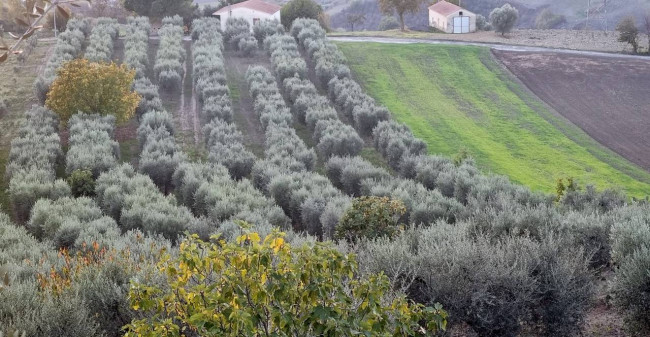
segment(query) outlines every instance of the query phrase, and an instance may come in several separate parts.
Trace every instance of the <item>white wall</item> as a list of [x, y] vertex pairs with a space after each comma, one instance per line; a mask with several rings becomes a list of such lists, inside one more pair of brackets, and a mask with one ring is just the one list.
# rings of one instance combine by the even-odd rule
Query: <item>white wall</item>
[[447, 16], [446, 17], [436, 12], [429, 10], [429, 26], [433, 27], [443, 31], [447, 33], [453, 33], [453, 18], [459, 16], [460, 16], [460, 12], [464, 12], [462, 16], [466, 16], [470, 17], [470, 32], [476, 32], [476, 14], [463, 9], [455, 12]]
[[239, 7], [232, 10], [232, 14], [227, 10], [220, 14], [221, 20], [221, 29], [225, 30], [227, 20], [231, 15], [235, 18], [243, 18], [248, 21], [252, 29], [254, 19], [267, 20], [278, 19], [276, 20], [280, 21], [280, 10], [274, 14], [270, 14], [253, 10], [252, 9]]

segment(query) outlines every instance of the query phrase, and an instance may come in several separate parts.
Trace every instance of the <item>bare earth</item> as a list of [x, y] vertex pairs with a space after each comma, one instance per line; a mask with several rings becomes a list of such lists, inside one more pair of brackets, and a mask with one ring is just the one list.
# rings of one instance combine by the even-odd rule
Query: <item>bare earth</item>
[[533, 92], [557, 111], [600, 143], [647, 170], [650, 170], [650, 138], [647, 133], [650, 128], [650, 96], [647, 91], [650, 86], [650, 61], [597, 57], [551, 53], [512, 52], [496, 50], [492, 51], [510, 71], [514, 74]]
[[[331, 36], [355, 36], [407, 38], [430, 40], [442, 40], [472, 42], [529, 46], [540, 47], [595, 51], [619, 53], [631, 53], [632, 49], [629, 44], [618, 42], [618, 32], [571, 30], [546, 30], [522, 29], [511, 32], [504, 37], [491, 31], [484, 31], [468, 34], [452, 34], [419, 32], [415, 31], [401, 32], [397, 30], [383, 31], [372, 31], [350, 32], [332, 33]], [[648, 37], [644, 34], [639, 34], [640, 50], [647, 51], [648, 45]]]

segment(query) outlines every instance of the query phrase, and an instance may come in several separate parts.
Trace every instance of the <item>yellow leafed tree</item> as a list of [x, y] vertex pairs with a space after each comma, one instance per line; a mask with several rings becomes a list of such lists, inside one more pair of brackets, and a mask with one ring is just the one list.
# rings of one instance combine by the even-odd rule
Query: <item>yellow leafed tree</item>
[[58, 75], [47, 95], [46, 106], [57, 114], [65, 124], [73, 114], [78, 112], [91, 113], [97, 113], [101, 115], [113, 115], [121, 122], [129, 120], [134, 114], [140, 99], [139, 95], [131, 90], [136, 71], [129, 69], [125, 66], [112, 63], [92, 63], [84, 59], [69, 61], [58, 70]]

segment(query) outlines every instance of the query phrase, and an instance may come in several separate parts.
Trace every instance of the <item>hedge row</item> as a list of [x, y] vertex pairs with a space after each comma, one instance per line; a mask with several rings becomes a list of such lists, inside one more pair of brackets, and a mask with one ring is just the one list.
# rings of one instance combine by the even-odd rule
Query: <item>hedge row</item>
[[199, 222], [186, 207], [178, 205], [174, 196], [164, 196], [150, 177], [138, 173], [128, 164], [123, 164], [101, 175], [96, 182], [96, 200], [103, 212], [116, 220], [123, 231], [134, 229], [139, 229], [147, 233], [160, 234], [171, 240], [176, 240], [178, 236], [187, 230], [201, 226]]
[[39, 100], [41, 104], [44, 104], [50, 87], [57, 75], [58, 68], [66, 62], [74, 59], [80, 56], [83, 50], [85, 38], [90, 34], [91, 25], [89, 19], [72, 19], [68, 21], [66, 31], [59, 34], [56, 45], [52, 54], [45, 67], [43, 75], [38, 77], [34, 84], [35, 95]]
[[[335, 155], [342, 156], [354, 156], [360, 153], [363, 147], [363, 141], [353, 128], [341, 122], [335, 110], [327, 104], [327, 99], [319, 95], [314, 85], [306, 77], [306, 65], [302, 59], [295, 40], [285, 34], [268, 36], [265, 43], [268, 47], [273, 67], [281, 82], [285, 96], [292, 105], [292, 112], [295, 118], [301, 122], [305, 123], [312, 132], [316, 147], [320, 155], [325, 159]], [[294, 61], [297, 59], [303, 63]]]
[[102, 173], [109, 170], [117, 166], [120, 156], [120, 150], [119, 143], [114, 140], [115, 116], [102, 116], [95, 114], [90, 115], [81, 113], [71, 116], [69, 123], [69, 147], [66, 157], [66, 172], [69, 176], [74, 170], [88, 170], [92, 172], [95, 179]]
[[249, 68], [246, 75], [252, 95], [255, 101], [255, 109], [265, 129], [265, 160], [257, 162], [253, 168], [253, 178], [256, 187], [270, 195], [292, 220], [294, 227], [321, 238], [332, 238], [336, 225], [352, 200], [335, 188], [327, 178], [311, 171], [314, 166], [316, 158], [315, 153], [306, 146], [291, 127], [292, 117], [286, 106], [271, 72], [264, 68], [258, 66]]
[[[239, 230], [234, 221], [239, 220], [244, 220], [255, 226], [255, 230], [265, 233], [270, 233], [273, 228], [289, 229], [289, 220], [282, 210], [270, 199], [265, 196], [246, 179], [236, 181], [231, 179], [226, 168], [218, 164], [196, 163], [184, 163], [179, 166], [174, 175], [175, 194], [181, 203], [188, 206], [196, 216], [205, 217], [210, 223], [218, 224], [219, 232], [223, 233], [228, 240], [237, 236]], [[200, 228], [203, 230], [196, 233], [205, 238], [218, 230], [215, 228]]]
[[149, 35], [151, 28], [148, 17], [129, 17], [128, 22], [125, 43], [124, 65], [125, 64], [136, 71], [136, 80], [146, 76], [146, 73], [149, 62], [148, 52]]
[[104, 216], [101, 210], [93, 200], [87, 197], [73, 198], [66, 197], [57, 200], [41, 199], [35, 204], [27, 228], [38, 240], [52, 240], [56, 248], [74, 249], [82, 249], [84, 244], [89, 244], [93, 242], [102, 243], [120, 236], [120, 231], [116, 223], [112, 218]]
[[182, 24], [178, 25], [176, 20], [172, 18], [167, 18], [163, 21], [163, 25], [158, 31], [160, 38], [159, 48], [156, 57], [156, 61], [154, 67], [154, 72], [160, 86], [165, 89], [180, 89], [184, 73], [184, 68], [183, 64], [186, 52], [183, 46], [183, 31]]
[[224, 62], [222, 51], [223, 47], [222, 35], [218, 32], [219, 21], [213, 18], [195, 20], [192, 36], [196, 37], [193, 49], [193, 59], [194, 79], [196, 83], [196, 87], [202, 101], [202, 112], [206, 118], [207, 122], [203, 129], [208, 155], [208, 161], [225, 166], [233, 179], [239, 180], [250, 175], [252, 167], [255, 161], [255, 157], [243, 144], [243, 136], [233, 123], [232, 118], [232, 107], [226, 82]]
[[31, 210], [36, 201], [41, 198], [48, 198], [55, 199], [70, 195], [70, 189], [64, 181], [56, 179], [56, 169], [62, 158], [62, 153], [58, 131], [59, 121], [55, 114], [43, 107], [33, 106], [26, 114], [26, 120], [20, 129], [17, 137], [12, 140], [5, 177], [9, 182], [9, 194], [16, 219], [21, 223], [28, 220]]
[[118, 32], [119, 26], [117, 20], [109, 18], [99, 18], [95, 24], [89, 37], [89, 43], [85, 53], [84, 58], [92, 62], [109, 62], [113, 54], [114, 42], [118, 37], [119, 31]]

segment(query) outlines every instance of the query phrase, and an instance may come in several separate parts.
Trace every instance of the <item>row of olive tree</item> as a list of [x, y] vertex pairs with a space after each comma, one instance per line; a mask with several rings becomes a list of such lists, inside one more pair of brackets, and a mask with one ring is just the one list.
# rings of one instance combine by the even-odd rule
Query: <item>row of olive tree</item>
[[16, 219], [20, 222], [24, 222], [28, 220], [33, 206], [39, 198], [55, 199], [70, 195], [70, 189], [64, 181], [56, 179], [56, 169], [62, 158], [62, 152], [59, 135], [59, 120], [53, 112], [42, 107], [34, 106], [24, 114], [26, 118], [20, 129], [17, 137], [12, 141], [5, 176], [10, 185], [8, 190]]
[[[292, 107], [293, 116], [301, 122], [306, 124], [312, 133], [318, 152], [324, 160], [335, 155], [343, 156], [348, 155], [354, 156], [360, 153], [363, 147], [363, 141], [353, 128], [341, 122], [335, 110], [329, 106], [326, 98], [319, 95], [314, 85], [306, 78], [307, 70], [307, 65], [301, 57], [296, 41], [288, 35], [279, 34], [267, 38], [265, 44], [271, 57], [272, 64], [284, 91], [285, 96]], [[295, 62], [296, 58], [302, 62]]]
[[114, 41], [118, 38], [119, 32], [118, 33], [119, 28], [117, 20], [109, 18], [99, 18], [95, 24], [89, 37], [88, 46], [84, 55], [84, 58], [92, 62], [109, 62], [113, 54], [114, 45]]
[[37, 78], [34, 84], [35, 93], [41, 104], [45, 103], [49, 89], [57, 75], [57, 70], [66, 62], [81, 56], [86, 38], [90, 34], [91, 26], [89, 19], [72, 19], [68, 22], [66, 31], [60, 34], [57, 39], [57, 42], [52, 55], [46, 63], [43, 74]]
[[182, 18], [175, 16], [175, 17], [163, 19], [163, 25], [158, 31], [160, 38], [160, 45], [156, 57], [156, 61], [154, 67], [154, 72], [160, 86], [168, 90], [180, 88], [184, 75], [184, 69], [183, 64], [186, 54], [182, 41], [183, 37]]
[[249, 68], [246, 75], [250, 90], [255, 102], [255, 109], [265, 130], [265, 160], [257, 162], [253, 169], [253, 179], [256, 187], [271, 196], [291, 219], [295, 228], [306, 231], [310, 234], [322, 237], [330, 237], [343, 212], [350, 203], [350, 199], [335, 188], [327, 178], [310, 171], [315, 167], [316, 153], [307, 147], [297, 135], [292, 127], [292, 116], [284, 101], [276, 83], [276, 79], [270, 71], [259, 66]]
[[118, 165], [120, 154], [119, 144], [114, 139], [115, 117], [111, 115], [102, 117], [96, 114], [90, 114], [78, 113], [71, 118], [69, 122], [69, 147], [66, 156], [66, 172], [69, 176], [73, 171], [80, 170], [91, 171], [94, 178], [97, 178], [101, 173], [109, 170]]
[[208, 123], [203, 128], [209, 161], [227, 167], [233, 179], [239, 180], [250, 175], [256, 157], [243, 145], [243, 136], [233, 123], [232, 106], [226, 81], [224, 62], [222, 51], [223, 47], [222, 35], [218, 33], [219, 21], [215, 19], [206, 19], [194, 20], [192, 35], [197, 37], [193, 47], [193, 59], [194, 79], [197, 90], [202, 100], [202, 111]]
[[147, 17], [129, 17], [126, 29], [126, 34], [124, 46], [125, 50], [123, 63], [136, 71], [135, 78], [139, 79], [146, 76], [147, 69], [149, 64], [148, 49], [149, 37], [151, 26]]

